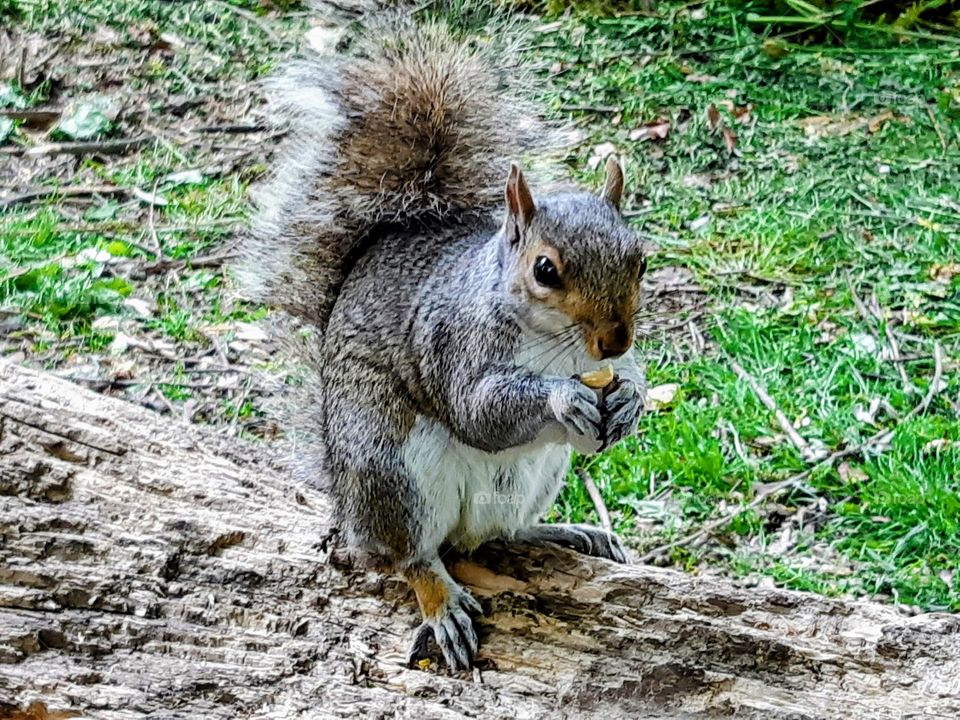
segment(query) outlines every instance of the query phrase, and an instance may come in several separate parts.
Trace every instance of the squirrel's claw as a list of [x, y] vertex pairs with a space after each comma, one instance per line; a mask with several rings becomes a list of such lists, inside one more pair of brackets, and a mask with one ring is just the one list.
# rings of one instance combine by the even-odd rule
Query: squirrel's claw
[[629, 564], [629, 556], [619, 537], [614, 533], [593, 526], [582, 524], [538, 524], [518, 532], [515, 536], [519, 541], [537, 544], [548, 542], [572, 549], [586, 555], [610, 560], [623, 564]]
[[466, 591], [461, 590], [442, 614], [434, 618], [425, 620], [417, 629], [408, 656], [408, 667], [414, 667], [419, 660], [431, 657], [430, 640], [434, 640], [449, 668], [453, 671], [465, 671], [471, 669], [473, 659], [478, 651], [479, 645], [478, 638], [470, 614], [482, 614], [482, 609], [478, 601]]
[[563, 380], [552, 391], [549, 401], [551, 409], [557, 421], [563, 425], [567, 432], [570, 443], [580, 452], [590, 454], [597, 452], [600, 444], [602, 418], [597, 393], [576, 380]]
[[462, 589], [458, 596], [458, 601], [463, 610], [469, 614], [478, 615], [483, 615], [483, 610], [481, 604], [467, 591]]
[[478, 650], [479, 645], [472, 619], [462, 607], [456, 606], [448, 609], [437, 618], [426, 620], [418, 627], [408, 657], [408, 666], [413, 667], [419, 660], [430, 657], [429, 642], [432, 637], [449, 668], [455, 672], [469, 670], [472, 666], [472, 661]]
[[433, 636], [433, 629], [430, 623], [424, 622], [415, 630], [414, 640], [408, 653], [407, 666], [412, 667], [416, 666], [419, 661], [430, 657], [430, 650], [429, 645], [430, 641]]

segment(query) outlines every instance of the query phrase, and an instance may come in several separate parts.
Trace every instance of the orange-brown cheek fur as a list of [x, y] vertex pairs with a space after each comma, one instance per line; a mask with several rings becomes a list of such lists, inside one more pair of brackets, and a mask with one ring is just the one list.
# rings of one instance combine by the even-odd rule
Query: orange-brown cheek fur
[[639, 289], [635, 290], [614, 309], [591, 302], [576, 288], [569, 288], [562, 290], [547, 290], [539, 286], [534, 279], [531, 270], [538, 255], [544, 255], [550, 258], [557, 267], [563, 278], [562, 263], [556, 249], [543, 243], [539, 243], [524, 253], [522, 264], [524, 270], [523, 281], [528, 294], [536, 301], [547, 307], [563, 312], [574, 323], [584, 328], [584, 339], [587, 351], [594, 359], [602, 359], [598, 341], [607, 334], [616, 325], [617, 317], [628, 324], [630, 345], [633, 341], [633, 317], [637, 310], [639, 299]]

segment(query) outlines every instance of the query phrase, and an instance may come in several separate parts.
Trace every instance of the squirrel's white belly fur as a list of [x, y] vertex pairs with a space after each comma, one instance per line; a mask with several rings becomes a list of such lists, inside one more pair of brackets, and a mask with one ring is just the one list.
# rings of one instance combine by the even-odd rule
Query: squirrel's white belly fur
[[428, 553], [444, 541], [458, 548], [471, 549], [492, 538], [507, 536], [537, 521], [552, 503], [562, 484], [570, 459], [570, 447], [556, 434], [547, 434], [532, 443], [497, 453], [490, 453], [462, 444], [436, 421], [420, 416], [403, 445], [403, 460], [408, 473], [417, 480], [416, 485], [424, 503], [420, 547]]
[[[560, 490], [570, 463], [571, 449], [564, 432], [559, 426], [546, 430], [534, 442], [497, 453], [485, 452], [460, 442], [441, 424], [419, 415], [403, 446], [404, 469], [413, 477], [424, 504], [420, 545], [427, 553], [444, 541], [462, 549], [471, 549], [486, 541], [511, 534], [538, 521], [551, 505]], [[521, 338], [521, 350], [513, 361], [539, 374], [567, 377], [604, 366], [574, 346], [579, 341], [571, 337], [561, 346], [549, 336], [527, 330]], [[630, 359], [614, 362], [615, 366], [634, 362]]]

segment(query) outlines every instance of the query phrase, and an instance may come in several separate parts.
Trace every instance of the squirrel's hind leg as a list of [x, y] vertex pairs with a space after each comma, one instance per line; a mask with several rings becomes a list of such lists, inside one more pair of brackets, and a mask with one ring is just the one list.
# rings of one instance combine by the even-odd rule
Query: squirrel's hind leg
[[417, 630], [408, 658], [408, 664], [412, 666], [419, 660], [429, 656], [428, 645], [432, 636], [449, 667], [454, 671], [469, 670], [478, 649], [478, 641], [471, 614], [482, 614], [482, 607], [468, 592], [454, 581], [438, 557], [429, 563], [418, 564], [404, 570], [404, 577], [415, 592], [424, 621]]
[[629, 562], [627, 551], [618, 536], [601, 528], [583, 524], [536, 524], [518, 531], [514, 536], [515, 541], [537, 545], [551, 543], [574, 550], [586, 555], [603, 558], [625, 564]]

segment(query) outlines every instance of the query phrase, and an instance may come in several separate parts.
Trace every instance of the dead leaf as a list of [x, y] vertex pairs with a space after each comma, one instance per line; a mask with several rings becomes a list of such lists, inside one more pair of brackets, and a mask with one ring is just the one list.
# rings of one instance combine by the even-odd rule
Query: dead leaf
[[139, 298], [129, 297], [123, 300], [123, 306], [131, 310], [137, 315], [147, 318], [153, 316], [154, 307], [149, 301]]
[[62, 59], [59, 53], [58, 40], [37, 34], [25, 35], [19, 32], [15, 33], [8, 30], [5, 21], [0, 28], [0, 81], [16, 81], [18, 88], [22, 91], [28, 91], [50, 79], [54, 69]]
[[926, 218], [916, 218], [916, 223], [925, 229], [930, 230], [936, 232], [943, 232], [946, 228], [941, 224]]
[[768, 57], [775, 60], [783, 58], [789, 53], [789, 46], [786, 41], [778, 38], [772, 38], [767, 40], [763, 43], [761, 48], [763, 53]]
[[722, 118], [718, 110], [715, 105], [711, 104], [707, 110], [707, 114], [708, 126], [712, 134], [715, 133], [722, 123]]
[[685, 76], [685, 81], [700, 84], [707, 84], [715, 82], [719, 79], [715, 76], [703, 74], [692, 73]]
[[666, 383], [647, 389], [645, 406], [649, 409], [658, 409], [672, 402], [676, 396], [680, 385], [673, 383]]
[[307, 45], [314, 51], [320, 54], [327, 54], [333, 51], [336, 47], [342, 34], [340, 30], [322, 26], [316, 26], [307, 31], [306, 36]]
[[266, 332], [258, 325], [253, 323], [239, 322], [236, 325], [236, 332], [235, 337], [240, 340], [255, 342], [262, 342], [268, 339]]
[[865, 129], [871, 133], [877, 132], [889, 121], [907, 122], [907, 118], [896, 116], [891, 110], [886, 110], [876, 115], [867, 117], [854, 115], [849, 115], [840, 117], [828, 116], [813, 116], [801, 119], [798, 123], [803, 129], [808, 138], [815, 139], [826, 137], [841, 137]]
[[683, 186], [688, 188], [701, 189], [707, 190], [711, 188], [713, 183], [713, 177], [708, 174], [691, 174], [683, 176], [682, 180]]
[[632, 141], [663, 140], [667, 138], [671, 129], [671, 124], [667, 119], [662, 119], [644, 125], [631, 131], [628, 138]]
[[941, 265], [936, 265], [932, 266], [929, 272], [930, 278], [937, 282], [944, 283], [949, 283], [955, 276], [960, 275], [960, 263], [948, 263]]
[[881, 113], [868, 119], [868, 131], [871, 133], [875, 133], [879, 131], [887, 121], [894, 119], [894, 113], [889, 110], [886, 110]]
[[946, 438], [939, 438], [930, 441], [925, 444], [922, 449], [923, 453], [939, 452], [949, 448], [954, 445], [954, 442]]
[[862, 468], [853, 466], [849, 462], [843, 461], [837, 468], [840, 479], [844, 482], [850, 484], [855, 483], [859, 483], [867, 481], [869, 477]]
[[164, 196], [158, 193], [148, 192], [135, 187], [130, 189], [130, 192], [141, 201], [149, 205], [160, 206], [166, 206], [169, 202]]
[[117, 359], [110, 363], [110, 369], [109, 374], [112, 379], [117, 380], [126, 380], [135, 378], [139, 373], [139, 369], [135, 360], [131, 358]]
[[773, 435], [765, 435], [759, 436], [748, 442], [751, 446], [759, 448], [771, 448], [781, 445], [787, 438], [782, 434], [777, 433]]
[[741, 124], [748, 124], [752, 119], [751, 115], [754, 105], [751, 103], [745, 106], [733, 106], [732, 113], [736, 121]]
[[736, 146], [737, 135], [732, 130], [727, 127], [723, 127], [722, 132], [725, 145], [728, 153], [733, 154]]
[[865, 408], [859, 404], [854, 406], [853, 413], [855, 419], [862, 423], [874, 426], [876, 425], [876, 414], [880, 407], [881, 403], [880, 398], [873, 398], [868, 407]]
[[858, 355], [874, 357], [878, 349], [877, 339], [869, 333], [851, 333], [848, 337], [856, 350]]
[[840, 334], [838, 331], [840, 328], [837, 324], [824, 317], [814, 328], [819, 332], [816, 342], [818, 344], [829, 344], [837, 340]]
[[95, 330], [102, 333], [114, 333], [120, 330], [120, 318], [115, 316], [105, 315], [95, 319], [90, 326]]
[[92, 35], [88, 36], [90, 41], [96, 45], [111, 47], [119, 47], [125, 41], [119, 31], [107, 25], [99, 25]]
[[591, 155], [587, 162], [588, 169], [594, 170], [598, 168], [602, 163], [606, 161], [607, 157], [617, 152], [617, 147], [612, 143], [608, 142], [595, 146], [592, 150]]
[[136, 345], [136, 341], [131, 337], [124, 333], [117, 333], [109, 347], [109, 351], [111, 355], [123, 355], [131, 345]]

